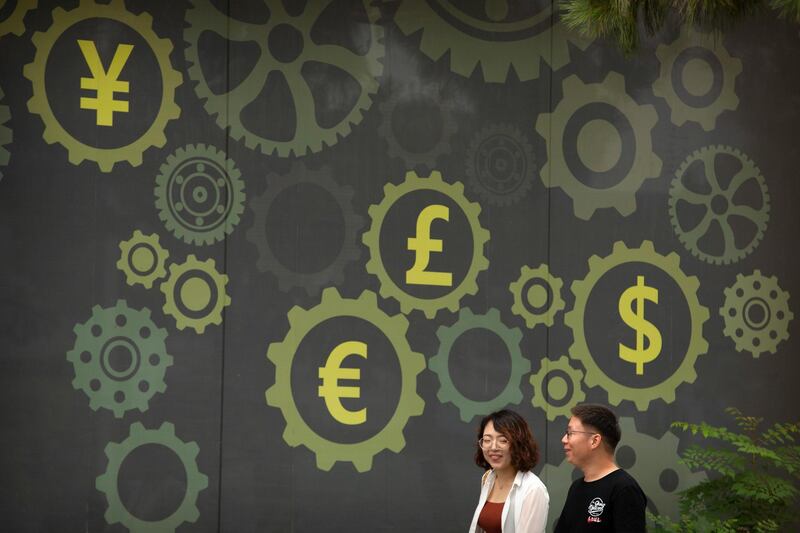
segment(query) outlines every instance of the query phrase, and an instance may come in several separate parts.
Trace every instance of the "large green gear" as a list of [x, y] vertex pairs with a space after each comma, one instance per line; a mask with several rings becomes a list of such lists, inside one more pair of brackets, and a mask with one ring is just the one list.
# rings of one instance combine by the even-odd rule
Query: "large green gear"
[[[319, 152], [326, 146], [332, 146], [351, 132], [352, 126], [361, 122], [364, 113], [372, 104], [372, 99], [379, 86], [378, 79], [382, 74], [384, 50], [383, 40], [384, 30], [378, 23], [381, 11], [367, 0], [361, 0], [368, 20], [358, 22], [358, 31], [370, 32], [369, 49], [361, 56], [341, 46], [314, 43], [311, 31], [332, 0], [308, 2], [301, 14], [289, 14], [281, 1], [263, 0], [271, 15], [266, 24], [251, 24], [229, 17], [215, 8], [213, 0], [194, 0], [186, 13], [187, 27], [184, 31], [184, 39], [188, 45], [185, 51], [189, 76], [196, 82], [195, 91], [209, 114], [215, 116], [219, 126], [228, 130], [235, 141], [243, 139], [246, 146], [269, 155], [277, 153], [279, 157], [302, 156], [309, 152]], [[228, 92], [216, 93], [210, 89], [203, 72], [198, 42], [205, 31], [216, 33], [220, 37], [234, 41], [255, 43], [260, 48], [260, 57], [252, 70], [241, 83]], [[290, 139], [266, 138], [248, 129], [242, 122], [242, 112], [261, 92], [268, 77], [271, 73], [281, 73], [291, 91], [296, 119], [296, 129]], [[331, 65], [345, 72], [359, 85], [360, 93], [353, 107], [336, 123], [329, 126], [321, 124], [316, 119], [317, 106], [302, 72], [304, 66], [315, 63]], [[277, 26], [292, 28], [302, 41], [302, 49], [292, 61], [274, 58], [269, 49], [269, 37]], [[266, 120], [274, 120], [275, 116], [285, 115], [286, 109], [268, 109]], [[343, 11], [341, 15], [352, 24], [349, 12]]]
[[[563, 356], [556, 360], [543, 359], [539, 371], [529, 377], [530, 382], [533, 387], [532, 405], [543, 409], [548, 420], [553, 421], [560, 416], [569, 418], [571, 414], [571, 408], [585, 399], [586, 395], [582, 388], [582, 384], [584, 373], [571, 365], [568, 356]], [[551, 398], [558, 401], [558, 405], [552, 402]]]
[[[356, 299], [343, 299], [334, 287], [323, 290], [321, 303], [307, 310], [295, 305], [288, 313], [290, 329], [283, 341], [270, 344], [266, 357], [275, 365], [275, 383], [265, 392], [266, 403], [281, 410], [287, 424], [283, 436], [289, 446], [294, 447], [302, 444], [315, 453], [318, 469], [329, 471], [337, 461], [351, 462], [358, 472], [365, 472], [371, 469], [374, 456], [386, 448], [398, 454], [405, 446], [403, 430], [410, 417], [421, 415], [424, 409], [424, 400], [417, 394], [416, 385], [417, 376], [425, 367], [425, 356], [412, 350], [406, 338], [409, 322], [403, 315], [389, 316], [378, 307], [376, 294], [366, 290]], [[395, 412], [387, 424], [376, 434], [362, 442], [350, 443], [333, 442], [315, 433], [303, 419], [296, 405], [291, 388], [291, 369], [294, 357], [300, 344], [310, 331], [325, 321], [337, 317], [354, 317], [371, 323], [385, 335], [394, 349], [399, 363], [401, 376], [401, 391]]]
[[38, 0], [0, 0], [0, 10], [6, 9], [7, 5], [12, 2], [16, 4], [6, 18], [0, 21], [0, 38], [6, 35], [11, 34], [20, 36], [25, 32], [24, 17], [27, 13], [37, 7]]
[[[683, 29], [679, 37], [671, 45], [661, 44], [655, 51], [661, 65], [660, 76], [653, 85], [653, 94], [666, 99], [671, 111], [671, 121], [679, 127], [686, 122], [696, 122], [706, 131], [713, 130], [719, 115], [726, 110], [734, 110], [738, 107], [739, 99], [735, 92], [735, 82], [742, 69], [742, 61], [730, 55], [722, 44], [721, 35], [697, 32], [687, 27]], [[686, 86], [686, 82], [703, 83], [692, 90]], [[712, 79], [708, 84], [709, 72]]]
[[790, 295], [780, 287], [776, 276], [768, 277], [761, 274], [760, 270], [755, 270], [749, 275], [738, 274], [736, 282], [724, 290], [725, 298], [723, 306], [719, 311], [724, 320], [724, 334], [733, 340], [737, 351], [749, 350], [756, 359], [764, 352], [776, 353], [779, 342], [789, 339], [789, 324], [794, 315], [790, 309], [788, 302]]
[[[669, 209], [672, 226], [679, 239], [693, 255], [711, 264], [727, 264], [739, 261], [751, 253], [759, 244], [767, 227], [770, 209], [770, 198], [764, 178], [754, 163], [737, 149], [724, 146], [707, 146], [695, 152], [685, 160], [677, 171], [670, 188]], [[742, 167], [728, 183], [727, 187], [723, 188], [715, 163], [719, 154], [726, 154], [736, 158]], [[705, 179], [709, 192], [698, 192], [687, 188], [683, 179], [689, 168], [697, 161], [702, 162]], [[701, 206], [705, 208], [705, 213], [701, 221], [689, 230], [684, 230], [679, 215], [679, 204], [684, 202], [693, 206]], [[708, 253], [702, 250], [699, 244], [711, 229], [714, 222], [722, 231], [724, 250], [718, 254]], [[741, 248], [737, 247], [734, 227], [728, 217], [732, 216], [749, 221], [756, 230], [745, 246]], [[754, 179], [760, 191], [759, 207], [735, 204], [734, 199], [739, 197], [738, 192], [744, 187], [748, 186]], [[752, 200], [753, 194], [748, 194], [748, 200]]]
[[540, 11], [520, 20], [505, 20], [508, 14], [488, 10], [484, 20], [462, 9], [458, 2], [445, 0], [402, 1], [395, 15], [395, 21], [403, 33], [407, 35], [421, 31], [420, 50], [435, 61], [449, 51], [450, 70], [467, 78], [480, 65], [484, 81], [504, 83], [512, 67], [521, 82], [539, 78], [541, 59], [549, 64], [552, 70], [558, 70], [570, 61], [569, 43], [585, 50], [591, 42], [569, 31], [561, 24], [553, 21], [557, 17], [550, 6], [544, 7]]
[[129, 308], [125, 300], [119, 300], [114, 307], [102, 308], [98, 305], [94, 306], [91, 318], [85, 323], [76, 325], [73, 330], [76, 336], [74, 348], [67, 352], [67, 360], [72, 363], [75, 373], [73, 387], [84, 391], [89, 398], [89, 405], [95, 411], [101, 407], [111, 410], [118, 419], [127, 411], [136, 408], [143, 412], [147, 410], [149, 401], [156, 393], [163, 393], [166, 389], [164, 378], [167, 368], [173, 364], [173, 357], [166, 352], [166, 330], [156, 326], [151, 319], [149, 310], [145, 308], [140, 310]]
[[536, 268], [525, 266], [521, 267], [519, 279], [508, 286], [513, 298], [512, 313], [523, 318], [527, 327], [531, 329], [540, 324], [550, 327], [554, 322], [555, 315], [565, 308], [565, 304], [561, 292], [563, 285], [562, 279], [551, 276], [548, 265], [543, 264]]
[[[267, 187], [262, 195], [252, 199], [249, 206], [253, 214], [253, 225], [246, 233], [246, 238], [256, 246], [259, 255], [256, 267], [262, 272], [271, 271], [277, 277], [280, 290], [287, 291], [294, 287], [301, 287], [310, 295], [318, 294], [323, 287], [332, 284], [339, 285], [343, 282], [345, 266], [360, 257], [361, 251], [357, 244], [358, 231], [363, 227], [364, 222], [363, 217], [355, 213], [352, 204], [353, 188], [338, 185], [332, 178], [328, 170], [310, 170], [302, 163], [297, 163], [288, 174], [282, 177], [272, 173], [267, 176]], [[344, 223], [344, 240], [337, 256], [332, 262], [320, 271], [308, 273], [295, 271], [288, 268], [277, 258], [270, 247], [267, 235], [268, 230], [266, 220], [270, 210], [277, 197], [286, 190], [299, 184], [309, 184], [320, 187], [328, 193], [339, 206]]]
[[[582, 362], [586, 370], [585, 382], [588, 387], [600, 386], [607, 391], [611, 405], [619, 405], [622, 400], [632, 401], [639, 411], [646, 411], [650, 402], [659, 397], [667, 403], [674, 402], [676, 389], [682, 383], [692, 383], [698, 378], [694, 367], [698, 357], [707, 352], [708, 343], [703, 336], [703, 326], [709, 317], [709, 310], [698, 301], [699, 280], [693, 276], [687, 276], [680, 268], [680, 257], [673, 252], [666, 256], [656, 253], [652, 242], [644, 240], [639, 248], [629, 248], [621, 241], [615, 241], [611, 255], [603, 258], [596, 255], [588, 259], [589, 271], [585, 279], [573, 281], [571, 288], [575, 301], [573, 309], [565, 315], [565, 324], [572, 329], [574, 341], [569, 350], [570, 357]], [[657, 267], [670, 276], [680, 289], [686, 301], [691, 323], [690, 339], [683, 360], [673, 374], [660, 383], [649, 387], [635, 388], [618, 383], [603, 372], [596, 362], [587, 344], [584, 328], [586, 306], [593, 288], [603, 276], [615, 267], [633, 262], [644, 263]]]
[[[32, 38], [36, 51], [33, 62], [24, 67], [23, 74], [32, 82], [33, 94], [27, 105], [30, 112], [40, 115], [44, 123], [44, 140], [49, 144], [59, 143], [67, 149], [70, 163], [77, 165], [86, 159], [95, 161], [102, 172], [111, 172], [116, 162], [127, 161], [133, 166], [141, 165], [143, 152], [149, 147], [163, 147], [166, 142], [165, 129], [168, 122], [180, 116], [180, 109], [175, 102], [175, 91], [182, 82], [182, 75], [172, 68], [169, 57], [173, 47], [170, 39], [160, 39], [152, 29], [152, 17], [146, 13], [136, 15], [126, 10], [123, 0], [113, 0], [108, 4], [98, 4], [91, 0], [81, 0], [80, 6], [70, 11], [59, 8], [53, 9], [53, 23], [47, 31], [35, 33]], [[59, 38], [73, 26], [83, 21], [98, 18], [110, 19], [120, 22], [138, 33], [150, 46], [159, 66], [163, 88], [163, 94], [157, 116], [146, 132], [135, 141], [123, 147], [104, 149], [85, 144], [74, 137], [58, 122], [50, 106], [45, 87], [45, 71], [49, 54]]]
[[[110, 525], [120, 523], [132, 533], [173, 533], [182, 523], [195, 523], [200, 515], [197, 505], [198, 494], [208, 486], [208, 477], [199, 471], [197, 460], [199, 446], [194, 442], [184, 442], [177, 437], [173, 423], [164, 422], [159, 429], [146, 429], [140, 422], [131, 424], [129, 437], [119, 443], [109, 442], [105, 449], [105, 453], [108, 458], [108, 465], [106, 471], [96, 479], [95, 488], [105, 494], [108, 502], [108, 507], [105, 513], [105, 520]], [[186, 476], [186, 491], [179, 507], [170, 515], [158, 521], [151, 521], [140, 519], [129, 512], [122, 501], [119, 491], [119, 472], [126, 458], [136, 449], [148, 445], [161, 445], [174, 452], [183, 465]]]
[[127, 284], [132, 286], [138, 284], [150, 289], [155, 281], [167, 276], [166, 263], [170, 253], [159, 244], [159, 234], [144, 235], [140, 230], [135, 230], [131, 238], [120, 242], [119, 246], [121, 253], [120, 257], [116, 264], [117, 268], [125, 274]]
[[511, 205], [522, 199], [532, 187], [537, 168], [533, 148], [526, 137], [518, 128], [509, 124], [498, 124], [484, 127], [474, 135], [468, 148], [465, 169], [470, 188], [492, 205], [499, 206]]
[[235, 229], [244, 210], [245, 191], [240, 172], [224, 152], [210, 145], [198, 144], [178, 148], [161, 167], [156, 179], [155, 194], [155, 205], [166, 228], [178, 238], [189, 244], [206, 245], [221, 241]]
[[[547, 463], [543, 466], [539, 476], [541, 480], [545, 483], [551, 502], [565, 502], [567, 497], [568, 491], [574, 479], [583, 477], [575, 467], [564, 458], [559, 465], [555, 465]], [[546, 532], [553, 532], [556, 521], [559, 517], [560, 513], [558, 511], [548, 512], [548, 518]], [[562, 433], [567, 428], [558, 428]]]
[[[439, 310], [446, 308], [453, 312], [458, 310], [461, 299], [468, 294], [477, 294], [477, 275], [489, 266], [488, 260], [484, 255], [484, 246], [489, 240], [490, 233], [480, 225], [479, 216], [481, 209], [479, 204], [469, 202], [463, 193], [463, 184], [459, 182], [452, 184], [444, 183], [440, 172], [433, 170], [427, 178], [419, 177], [416, 172], [411, 171], [406, 174], [404, 182], [399, 185], [389, 183], [384, 186], [384, 198], [379, 204], [371, 205], [368, 211], [372, 222], [369, 230], [363, 234], [362, 241], [370, 249], [370, 258], [366, 265], [366, 271], [378, 277], [380, 284], [380, 295], [385, 298], [393, 298], [399, 301], [403, 313], [408, 314], [414, 309], [422, 310], [427, 318], [433, 319]], [[391, 206], [403, 196], [418, 190], [430, 190], [439, 192], [449, 197], [461, 208], [471, 228], [473, 239], [473, 254], [469, 269], [462, 282], [449, 293], [438, 298], [426, 299], [413, 296], [403, 291], [389, 276], [380, 253], [380, 235], [383, 222]]]
[[[563, 98], [551, 113], [540, 114], [536, 123], [536, 130], [548, 143], [548, 162], [541, 168], [540, 177], [546, 187], [559, 187], [572, 198], [575, 215], [580, 219], [589, 220], [597, 209], [614, 207], [623, 217], [632, 214], [636, 208], [636, 193], [646, 179], [658, 178], [662, 167], [661, 159], [653, 152], [652, 132], [659, 118], [653, 105], [640, 105], [625, 92], [625, 80], [621, 73], [610, 72], [602, 83], [585, 84], [574, 74], [563, 81]], [[620, 141], [612, 151], [597, 138], [583, 138], [581, 134], [594, 131], [585, 127], [595, 123], [603, 125], [602, 135], [612, 127], [617, 137], [609, 136], [603, 138]], [[612, 186], [595, 187], [588, 185], [581, 179], [608, 174], [622, 165], [622, 175]], [[581, 113], [593, 109], [610, 113], [612, 117], [602, 117], [581, 123]], [[626, 143], [623, 135], [633, 138]], [[619, 126], [627, 126], [626, 130], [621, 130]], [[626, 155], [626, 150], [632, 151], [631, 155]]]
[[163, 312], [174, 317], [178, 329], [182, 330], [189, 326], [201, 335], [209, 324], [222, 324], [222, 310], [232, 302], [226, 291], [228, 276], [217, 271], [215, 260], [198, 261], [194, 255], [189, 255], [184, 263], [170, 265], [168, 279], [161, 284], [160, 288], [165, 297]]
[[[475, 416], [484, 415], [512, 404], [519, 404], [523, 398], [521, 383], [524, 375], [530, 371], [531, 363], [523, 355], [520, 348], [523, 333], [517, 328], [511, 328], [503, 324], [498, 309], [490, 309], [485, 315], [476, 315], [468, 308], [461, 308], [457, 322], [450, 326], [441, 326], [436, 330], [440, 345], [438, 353], [429, 360], [428, 365], [429, 369], [438, 375], [440, 386], [436, 396], [441, 403], [452, 403], [459, 409], [461, 420], [469, 423]], [[511, 369], [509, 379], [503, 390], [493, 399], [482, 401], [473, 400], [464, 396], [454, 384], [449, 370], [449, 361], [453, 345], [460, 336], [473, 329], [484, 329], [496, 334], [504, 343], [508, 351]]]
[[[0, 105], [0, 168], [8, 165], [10, 158], [10, 152], [4, 147], [11, 143], [13, 139], [13, 133], [11, 129], [4, 125], [9, 122], [11, 117], [8, 106]], [[0, 89], [0, 101], [2, 101], [4, 97], [2, 89]], [[0, 180], [3, 176], [3, 172], [0, 169]]]

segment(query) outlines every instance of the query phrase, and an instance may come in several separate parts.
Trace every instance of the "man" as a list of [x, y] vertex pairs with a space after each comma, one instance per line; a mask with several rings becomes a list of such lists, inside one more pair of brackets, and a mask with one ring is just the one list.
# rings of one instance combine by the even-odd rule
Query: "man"
[[614, 451], [621, 437], [621, 432], [616, 415], [603, 405], [581, 404], [571, 410], [572, 416], [562, 440], [567, 461], [583, 471], [583, 477], [572, 483], [554, 533], [591, 532], [641, 533], [646, 531], [645, 509], [646, 505], [646, 496], [635, 480], [626, 472], [618, 467], [614, 460]]

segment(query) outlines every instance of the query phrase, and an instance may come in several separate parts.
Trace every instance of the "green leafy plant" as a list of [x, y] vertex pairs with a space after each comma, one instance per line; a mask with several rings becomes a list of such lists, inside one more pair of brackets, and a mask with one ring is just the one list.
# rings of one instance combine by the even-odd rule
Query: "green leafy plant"
[[725, 411], [735, 419], [736, 429], [676, 421], [671, 426], [711, 440], [706, 446], [693, 445], [682, 453], [681, 462], [693, 469], [703, 469], [710, 473], [709, 479], [680, 493], [681, 520], [675, 523], [666, 517], [649, 515], [656, 531], [682, 532], [709, 531], [724, 533], [761, 533], [777, 531], [796, 531], [796, 506], [800, 492], [797, 486], [800, 479], [800, 446], [797, 442], [800, 431], [800, 423], [776, 423], [762, 431], [763, 418], [743, 415], [738, 409], [729, 408]]

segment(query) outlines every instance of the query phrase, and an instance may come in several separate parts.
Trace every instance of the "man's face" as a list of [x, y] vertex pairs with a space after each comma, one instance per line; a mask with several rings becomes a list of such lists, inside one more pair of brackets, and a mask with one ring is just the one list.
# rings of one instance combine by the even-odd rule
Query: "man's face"
[[598, 434], [592, 428], [584, 426], [579, 418], [573, 416], [570, 419], [565, 433], [561, 440], [563, 445], [566, 459], [576, 467], [581, 468], [587, 461], [590, 456], [592, 451], [597, 446], [593, 446], [593, 442], [598, 438]]

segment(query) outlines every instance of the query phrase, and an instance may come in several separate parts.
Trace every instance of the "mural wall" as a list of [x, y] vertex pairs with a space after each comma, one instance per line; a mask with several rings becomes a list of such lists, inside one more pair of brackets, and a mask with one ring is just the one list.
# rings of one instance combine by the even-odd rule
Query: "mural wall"
[[544, 452], [536, 470], [549, 486], [553, 521], [573, 476], [560, 445], [570, 407], [581, 400], [610, 404], [622, 418], [623, 436], [616, 459], [641, 482], [653, 512], [677, 516], [677, 492], [706, 477], [677, 462], [692, 437], [670, 431], [672, 420], [724, 424], [726, 406], [775, 421], [798, 417], [796, 295], [800, 289], [798, 150], [800, 34], [796, 26], [764, 17], [719, 37], [675, 28], [645, 42], [639, 52], [626, 58], [608, 43], [585, 40], [564, 29], [551, 2], [414, 0], [374, 3], [364, 0], [285, 2], [269, 0], [111, 1], [0, 0], [0, 389], [2, 393], [1, 515], [12, 531], [465, 531], [477, 501], [481, 471], [471, 462], [480, 416], [510, 406], [527, 417]]

